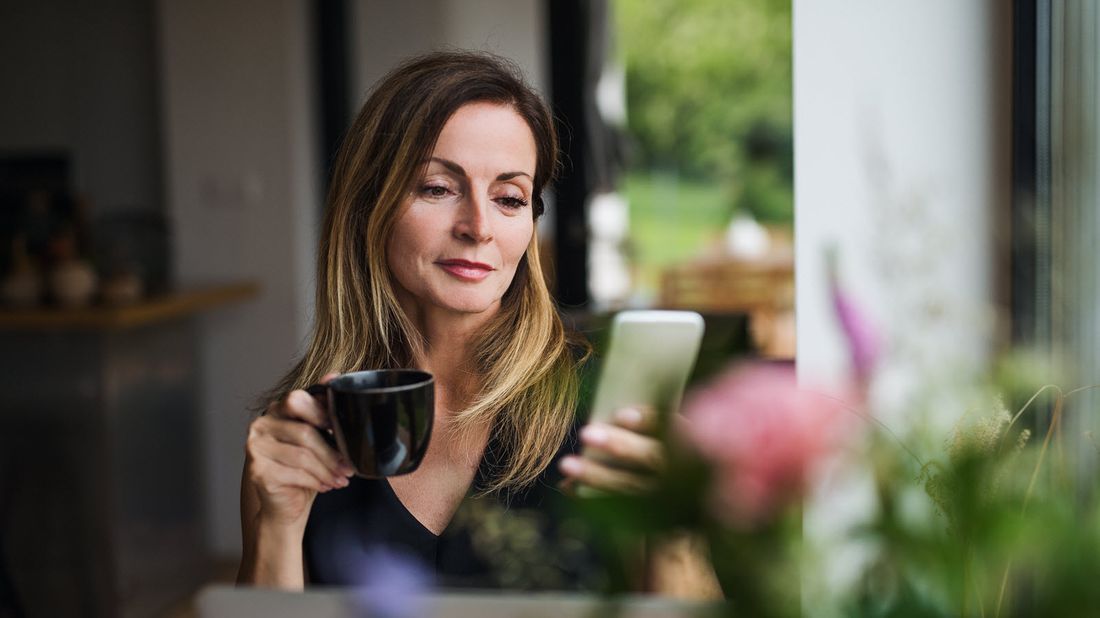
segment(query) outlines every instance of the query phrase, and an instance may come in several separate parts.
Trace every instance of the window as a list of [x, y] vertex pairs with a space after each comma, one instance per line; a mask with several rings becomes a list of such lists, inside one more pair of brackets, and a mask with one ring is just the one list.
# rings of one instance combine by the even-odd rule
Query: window
[[[1100, 383], [1100, 311], [1100, 272], [1096, 265], [1096, 241], [1100, 232], [1100, 95], [1100, 7], [1088, 0], [1016, 0], [1015, 7], [1014, 170], [1012, 296], [1013, 338], [1017, 344], [1034, 347], [1063, 368], [1058, 381], [1072, 388]], [[1079, 465], [1094, 467], [1100, 450], [1096, 436], [1100, 428], [1097, 391], [1089, 390], [1067, 401], [1067, 436], [1080, 436], [1077, 447]], [[1046, 417], [1034, 418], [1035, 425], [1043, 426]]]

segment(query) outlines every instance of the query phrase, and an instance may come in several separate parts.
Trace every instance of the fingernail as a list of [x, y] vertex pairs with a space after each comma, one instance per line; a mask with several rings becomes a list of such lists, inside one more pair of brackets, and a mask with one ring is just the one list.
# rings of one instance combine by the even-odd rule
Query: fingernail
[[341, 474], [346, 477], [349, 477], [355, 474], [355, 469], [349, 465], [345, 464], [341, 464], [340, 469]]
[[583, 467], [583, 465], [579, 459], [574, 457], [565, 457], [559, 462], [559, 467], [562, 472], [568, 475], [576, 475], [580, 473]]
[[349, 483], [348, 479], [343, 477], [338, 477], [335, 482], [336, 486], [342, 488], [347, 487]]
[[581, 432], [581, 437], [584, 442], [588, 444], [597, 446], [605, 444], [609, 437], [608, 432], [602, 427], [594, 425], [586, 425]]
[[643, 419], [641, 411], [635, 408], [625, 408], [618, 411], [617, 416], [618, 420], [623, 423], [634, 425], [641, 423]]

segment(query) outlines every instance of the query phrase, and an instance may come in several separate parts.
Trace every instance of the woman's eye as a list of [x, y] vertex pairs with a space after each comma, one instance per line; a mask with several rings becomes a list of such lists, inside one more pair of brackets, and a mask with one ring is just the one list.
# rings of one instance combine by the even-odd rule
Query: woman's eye
[[504, 196], [497, 199], [497, 202], [506, 207], [512, 209], [519, 209], [528, 205], [527, 200], [518, 197], [508, 196]]
[[450, 192], [447, 187], [439, 185], [427, 185], [421, 188], [421, 194], [433, 198], [442, 198], [447, 196]]

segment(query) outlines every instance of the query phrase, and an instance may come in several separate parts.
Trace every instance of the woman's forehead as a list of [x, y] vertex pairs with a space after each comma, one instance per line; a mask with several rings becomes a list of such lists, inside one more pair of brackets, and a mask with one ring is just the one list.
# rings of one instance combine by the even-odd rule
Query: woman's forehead
[[484, 102], [468, 103], [460, 108], [448, 119], [441, 131], [431, 155], [432, 160], [444, 160], [458, 165], [468, 174], [489, 174], [495, 177], [502, 173], [520, 172], [533, 178], [537, 161], [537, 147], [534, 135], [527, 123], [511, 106]]

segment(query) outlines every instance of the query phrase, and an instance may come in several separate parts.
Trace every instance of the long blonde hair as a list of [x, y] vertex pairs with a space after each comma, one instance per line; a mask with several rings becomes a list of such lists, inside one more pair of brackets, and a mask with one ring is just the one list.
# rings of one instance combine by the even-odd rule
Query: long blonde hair
[[[386, 258], [386, 245], [403, 203], [448, 118], [463, 104], [485, 101], [509, 106], [525, 119], [535, 138], [537, 152], [532, 215], [537, 219], [544, 210], [541, 192], [557, 173], [558, 140], [550, 111], [510, 62], [490, 54], [467, 52], [438, 52], [411, 59], [389, 73], [377, 85], [345, 137], [335, 162], [319, 248], [315, 316], [311, 339], [303, 358], [261, 399], [263, 405], [318, 381], [325, 373], [411, 365], [424, 352], [425, 342], [398, 302]], [[566, 331], [550, 295], [540, 262], [537, 239], [534, 235], [497, 312], [476, 338], [473, 361], [480, 378], [477, 394], [468, 407], [456, 414], [454, 426], [460, 430], [489, 423], [494, 428], [506, 462], [488, 481], [485, 491], [516, 490], [532, 483], [550, 463], [572, 423], [579, 385], [578, 366], [590, 349], [582, 339]]]

